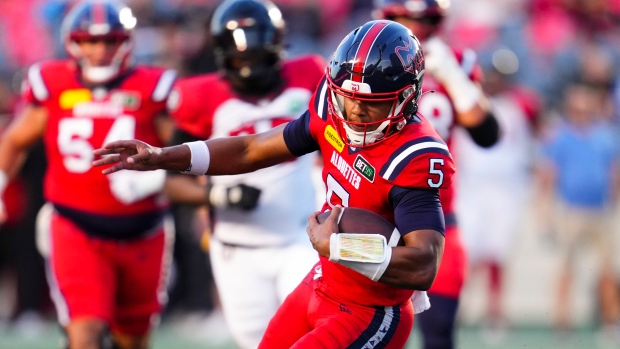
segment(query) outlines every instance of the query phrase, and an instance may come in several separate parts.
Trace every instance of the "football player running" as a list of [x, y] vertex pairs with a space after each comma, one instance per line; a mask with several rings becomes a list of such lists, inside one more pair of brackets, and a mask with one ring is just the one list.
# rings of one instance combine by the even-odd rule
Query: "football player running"
[[[385, 348], [403, 348], [411, 331], [414, 313], [427, 309], [424, 292], [414, 291], [428, 289], [434, 281], [443, 251], [444, 239], [444, 221], [439, 198], [439, 189], [449, 187], [454, 170], [453, 162], [445, 144], [425, 119], [416, 114], [424, 70], [424, 57], [418, 41], [406, 27], [392, 21], [371, 21], [352, 31], [342, 40], [308, 106], [308, 110], [298, 119], [259, 134], [194, 142], [161, 149], [136, 140], [113, 142], [94, 152], [99, 158], [93, 164], [99, 166], [108, 165], [102, 173], [112, 174], [123, 169], [143, 170], [166, 169], [194, 174], [223, 175], [250, 172], [294, 159], [320, 149], [323, 159], [323, 177], [327, 190], [323, 211], [332, 208], [332, 213], [322, 225], [316, 221], [317, 211], [308, 218], [307, 233], [320, 258], [319, 262], [284, 302], [270, 322], [259, 348], [362, 348], [380, 345]], [[401, 243], [381, 239], [378, 234], [371, 234], [369, 241], [374, 253], [362, 261], [349, 259], [340, 249], [334, 234], [338, 229], [336, 222], [342, 206], [363, 208], [375, 212], [392, 222], [401, 233]], [[353, 252], [363, 254], [368, 251], [362, 246]], [[414, 292], [418, 295], [418, 305], [411, 302]]]
[[64, 19], [62, 26], [62, 38], [70, 59], [41, 62], [29, 68], [24, 87], [25, 106], [0, 142], [0, 178], [4, 184], [8, 175], [15, 173], [28, 148], [38, 140], [43, 139], [46, 149], [48, 164], [44, 185], [46, 204], [40, 213], [37, 224], [41, 251], [46, 260], [49, 285], [59, 321], [66, 331], [69, 348], [147, 348], [149, 330], [165, 299], [165, 283], [172, 238], [166, 213], [168, 204], [161, 197], [166, 172], [134, 173], [125, 170], [108, 177], [92, 166], [92, 150], [112, 140], [137, 138], [160, 145], [158, 115], [163, 115], [167, 97], [175, 78], [175, 71], [131, 65], [132, 31], [137, 22], [129, 8], [114, 0], [82, 1], [73, 7]]
[[[221, 305], [229, 330], [240, 348], [257, 348], [270, 320], [279, 306], [318, 260], [317, 256], [305, 233], [306, 219], [316, 208], [315, 194], [310, 177], [314, 156], [309, 155], [249, 174], [212, 177], [207, 187], [196, 181], [196, 177], [170, 172], [166, 181], [166, 192], [171, 199], [178, 202], [200, 205], [208, 204], [214, 212], [214, 226], [209, 245], [209, 254]], [[307, 56], [291, 60], [283, 60], [284, 22], [277, 7], [270, 2], [251, 0], [227, 0], [217, 8], [211, 21], [211, 32], [220, 72], [178, 80], [167, 104], [176, 124], [172, 144], [177, 145], [182, 143], [228, 136], [251, 135], [270, 129], [298, 118], [305, 110], [314, 90], [324, 75], [324, 60], [319, 56]]]
[[[376, 18], [396, 21], [410, 29], [420, 40], [425, 53], [426, 73], [422, 88], [423, 94], [419, 103], [419, 111], [432, 125], [436, 131], [451, 148], [453, 128], [458, 125], [466, 129], [476, 144], [482, 147], [489, 147], [495, 144], [499, 136], [499, 126], [491, 111], [489, 103], [481, 88], [482, 71], [476, 61], [476, 54], [471, 50], [458, 52], [450, 48], [438, 35], [449, 5], [449, 0], [379, 0], [373, 15]], [[433, 306], [418, 318], [425, 349], [447, 349], [454, 348], [454, 328], [459, 298], [467, 270], [466, 252], [457, 225], [454, 209], [454, 196], [455, 186], [440, 191], [446, 226], [445, 251], [436, 280], [428, 292]]]

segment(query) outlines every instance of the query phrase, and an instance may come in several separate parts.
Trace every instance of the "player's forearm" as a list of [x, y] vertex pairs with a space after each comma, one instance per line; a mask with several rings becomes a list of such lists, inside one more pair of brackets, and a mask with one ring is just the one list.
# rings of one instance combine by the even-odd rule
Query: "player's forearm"
[[[392, 253], [392, 257], [389, 265], [379, 281], [388, 285], [396, 287], [417, 290], [428, 290], [431, 286], [436, 276], [443, 253], [444, 245], [443, 238], [438, 239], [432, 238], [433, 242], [423, 247], [414, 247], [408, 246], [394, 247]], [[440, 233], [433, 231], [428, 231], [433, 235]]]
[[178, 203], [192, 205], [204, 205], [207, 201], [207, 191], [205, 186], [197, 182], [195, 177], [184, 175], [171, 175], [169, 174], [166, 179], [164, 187], [164, 192], [171, 201]]
[[213, 175], [226, 175], [252, 172], [259, 169], [275, 165], [294, 158], [284, 142], [282, 131], [284, 126], [280, 126], [264, 133], [246, 136], [220, 138], [207, 141], [210, 154], [210, 163], [209, 168], [206, 174]]

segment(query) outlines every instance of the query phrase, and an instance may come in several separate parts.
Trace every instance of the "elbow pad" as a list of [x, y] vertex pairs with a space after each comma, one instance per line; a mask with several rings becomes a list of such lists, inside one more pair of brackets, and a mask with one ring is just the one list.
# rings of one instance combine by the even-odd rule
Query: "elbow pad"
[[497, 143], [499, 138], [500, 130], [499, 125], [496, 119], [493, 114], [489, 112], [486, 115], [484, 120], [478, 125], [473, 127], [465, 128], [468, 132], [472, 138], [475, 143], [481, 147], [486, 148], [490, 147]]

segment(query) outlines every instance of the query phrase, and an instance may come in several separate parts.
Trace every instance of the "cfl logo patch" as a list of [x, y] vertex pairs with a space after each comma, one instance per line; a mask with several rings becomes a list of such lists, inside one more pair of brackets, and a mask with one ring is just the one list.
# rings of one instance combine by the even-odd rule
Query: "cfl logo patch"
[[353, 91], [358, 92], [360, 87], [359, 88], [359, 84], [352, 84], [351, 88], [352, 90]]

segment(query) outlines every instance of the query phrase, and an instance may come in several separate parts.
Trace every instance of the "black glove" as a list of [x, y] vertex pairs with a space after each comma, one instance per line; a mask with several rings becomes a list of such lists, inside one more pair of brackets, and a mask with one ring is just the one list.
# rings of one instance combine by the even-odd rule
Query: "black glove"
[[260, 189], [243, 184], [239, 184], [231, 187], [226, 187], [218, 185], [213, 186], [209, 186], [209, 192], [208, 196], [210, 205], [214, 207], [238, 209], [244, 211], [249, 211], [255, 209], [257, 206], [261, 191]]

